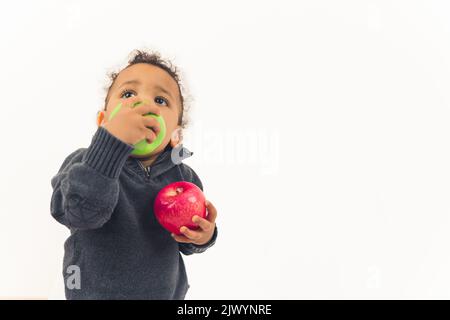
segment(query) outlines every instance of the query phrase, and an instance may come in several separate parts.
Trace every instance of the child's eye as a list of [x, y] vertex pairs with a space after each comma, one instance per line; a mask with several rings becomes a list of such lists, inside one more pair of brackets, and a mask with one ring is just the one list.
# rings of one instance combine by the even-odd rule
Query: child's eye
[[[125, 97], [126, 99], [132, 97], [126, 94], [132, 94], [136, 95], [136, 93], [135, 92], [131, 90], [126, 89], [121, 93], [120, 98], [124, 98]], [[166, 103], [166, 106], [168, 106], [168, 101], [164, 98], [159, 96], [155, 98], [155, 101], [157, 101], [157, 103], [161, 103], [156, 100], [156, 99], [161, 100]]]
[[[135, 94], [134, 91], [129, 90], [125, 89], [124, 92], [123, 90], [120, 97], [123, 98], [126, 93], [131, 93]], [[130, 97], [125, 97], [128, 98]]]
[[163, 98], [158, 96], [158, 97], [155, 98], [155, 100], [156, 102], [156, 99], [160, 99], [166, 103], [167, 106], [168, 104], [167, 100]]

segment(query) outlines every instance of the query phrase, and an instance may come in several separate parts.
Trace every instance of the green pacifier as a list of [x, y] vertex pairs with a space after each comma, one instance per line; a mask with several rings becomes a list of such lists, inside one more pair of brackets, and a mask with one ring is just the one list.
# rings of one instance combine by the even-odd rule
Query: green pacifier
[[[166, 127], [164, 119], [160, 116], [152, 113], [148, 113], [143, 116], [149, 116], [155, 118], [159, 124], [160, 130], [156, 138], [152, 143], [148, 143], [146, 139], [144, 139], [134, 144], [134, 150], [130, 153], [133, 155], [146, 155], [152, 152], [161, 145], [166, 133]], [[109, 117], [109, 121], [115, 116], [122, 106], [122, 101], [113, 109]], [[142, 101], [138, 101], [133, 104], [132, 107], [136, 106], [143, 103]]]

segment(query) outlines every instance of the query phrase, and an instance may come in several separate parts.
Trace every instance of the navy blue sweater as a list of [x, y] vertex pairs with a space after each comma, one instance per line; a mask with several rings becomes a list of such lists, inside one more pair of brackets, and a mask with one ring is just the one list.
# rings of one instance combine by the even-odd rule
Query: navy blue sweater
[[181, 252], [185, 255], [203, 252], [215, 243], [217, 235], [217, 226], [211, 240], [203, 245], [178, 243], [171, 236], [156, 220], [153, 210], [153, 202], [159, 190], [170, 183], [183, 180], [193, 182], [203, 190], [202, 184], [196, 173], [184, 163], [174, 163], [171, 158], [172, 147], [168, 146], [147, 169], [136, 158], [130, 157], [133, 146], [121, 141], [102, 127], [98, 127], [88, 148], [80, 148], [69, 155], [63, 163], [59, 171], [52, 179], [51, 215], [59, 222], [69, 228], [71, 234], [64, 244], [63, 273], [66, 299], [184, 299], [190, 285], [187, 276]]

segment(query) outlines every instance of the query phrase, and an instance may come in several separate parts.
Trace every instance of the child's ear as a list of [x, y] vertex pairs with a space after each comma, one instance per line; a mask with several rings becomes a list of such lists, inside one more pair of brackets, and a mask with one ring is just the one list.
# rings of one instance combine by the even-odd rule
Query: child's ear
[[182, 142], [182, 129], [180, 126], [176, 126], [178, 127], [172, 132], [170, 142], [171, 146], [174, 148], [179, 144]]
[[97, 126], [101, 126], [102, 122], [103, 124], [105, 113], [104, 115], [104, 111], [98, 111], [97, 116]]

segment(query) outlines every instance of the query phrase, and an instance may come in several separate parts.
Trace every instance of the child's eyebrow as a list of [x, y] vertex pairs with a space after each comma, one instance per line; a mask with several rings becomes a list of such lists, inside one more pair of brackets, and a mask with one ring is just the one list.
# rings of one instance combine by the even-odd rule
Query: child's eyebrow
[[[124, 86], [128, 84], [136, 84], [138, 85], [142, 83], [138, 80], [128, 80], [121, 84], [118, 88], [119, 89]], [[171, 97], [173, 99], [174, 99], [170, 92], [164, 88], [159, 85], [155, 85], [154, 88], [159, 90], [165, 93]]]

